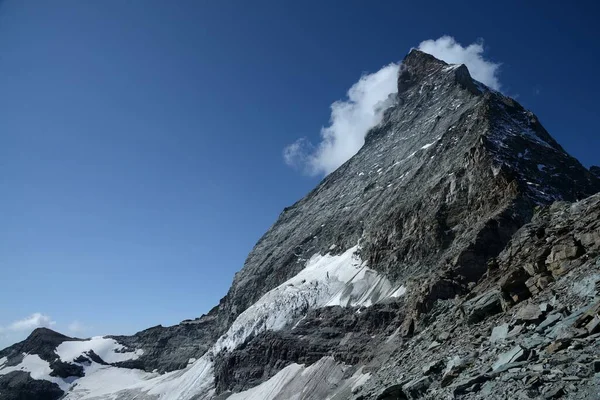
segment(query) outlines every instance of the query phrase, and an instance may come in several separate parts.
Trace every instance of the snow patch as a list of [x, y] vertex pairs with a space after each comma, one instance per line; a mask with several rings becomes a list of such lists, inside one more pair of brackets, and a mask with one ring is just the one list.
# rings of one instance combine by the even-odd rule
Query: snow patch
[[143, 350], [140, 349], [133, 352], [127, 352], [125, 347], [112, 339], [99, 336], [83, 341], [65, 341], [58, 346], [55, 351], [62, 361], [70, 362], [91, 350], [107, 363], [115, 363], [130, 360], [134, 360], [138, 358], [143, 354]]
[[[48, 362], [42, 359], [36, 354], [24, 354], [24, 357], [21, 363], [15, 366], [5, 367], [0, 369], [0, 375], [4, 375], [14, 371], [19, 371], [28, 372], [32, 379], [49, 381], [55, 383], [65, 392], [70, 386], [70, 380], [66, 380], [58, 377], [49, 376], [52, 371]], [[1, 359], [4, 360], [0, 366], [6, 364], [6, 358]]]
[[371, 378], [371, 374], [367, 373], [363, 374], [362, 371], [362, 367], [360, 373], [351, 388], [352, 392], [355, 392], [358, 388], [362, 386]]
[[249, 337], [267, 330], [279, 330], [296, 318], [300, 317], [310, 309], [333, 305], [348, 306], [369, 306], [390, 297], [393, 291], [391, 283], [384, 277], [366, 267], [357, 254], [358, 244], [339, 255], [314, 255], [307, 263], [305, 268], [298, 274], [267, 293], [241, 314], [237, 318], [226, 333], [216, 343], [214, 349], [215, 353], [225, 349], [233, 349], [244, 342]]
[[462, 64], [452, 64], [448, 66], [443, 68], [443, 71], [447, 72], [455, 70], [459, 68]]
[[398, 298], [403, 296], [406, 292], [406, 287], [403, 285], [399, 287], [394, 291], [390, 294], [391, 299], [392, 298]]
[[158, 376], [156, 373], [148, 373], [141, 370], [115, 367], [102, 365], [93, 362], [88, 366], [84, 366], [85, 372], [85, 376], [75, 381], [76, 383], [66, 395], [64, 400], [78, 400], [97, 399], [101, 396], [106, 396], [112, 399], [116, 393]]
[[294, 363], [281, 370], [274, 376], [265, 382], [255, 387], [239, 393], [235, 393], [228, 398], [228, 400], [263, 400], [274, 399], [293, 379], [298, 377], [306, 368], [302, 365], [296, 364]]
[[314, 364], [308, 367], [296, 364], [289, 365], [267, 381], [255, 387], [239, 393], [232, 394], [227, 400], [273, 400], [277, 399], [298, 400], [319, 400], [337, 398], [351, 398], [354, 393], [370, 379], [371, 375], [367, 373], [363, 373], [361, 368], [348, 378], [343, 377], [349, 366], [337, 362], [331, 357], [324, 357]]

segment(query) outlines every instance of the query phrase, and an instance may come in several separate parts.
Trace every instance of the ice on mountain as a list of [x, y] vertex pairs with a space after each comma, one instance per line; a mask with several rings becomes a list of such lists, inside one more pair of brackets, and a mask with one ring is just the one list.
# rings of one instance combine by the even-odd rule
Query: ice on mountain
[[[51, 376], [52, 370], [49, 363], [47, 361], [43, 360], [36, 354], [24, 354], [23, 360], [18, 365], [4, 367], [0, 369], [0, 375], [5, 375], [15, 371], [21, 371], [29, 373], [32, 379], [49, 381], [55, 383], [65, 392], [70, 386], [71, 379], [69, 380]], [[3, 358], [0, 367], [6, 363], [6, 358]]]
[[98, 336], [84, 341], [66, 341], [60, 344], [56, 349], [56, 354], [65, 362], [70, 362], [91, 350], [103, 360], [108, 363], [115, 363], [130, 360], [134, 360], [138, 358], [143, 354], [143, 350], [139, 349], [134, 351], [126, 352], [124, 346], [118, 343], [113, 339]]

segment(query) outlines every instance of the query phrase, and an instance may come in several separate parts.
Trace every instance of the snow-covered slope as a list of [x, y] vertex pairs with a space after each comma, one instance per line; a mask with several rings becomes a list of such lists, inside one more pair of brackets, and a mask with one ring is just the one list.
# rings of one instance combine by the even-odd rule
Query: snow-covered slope
[[279, 330], [299, 319], [312, 309], [328, 306], [368, 306], [402, 295], [405, 290], [403, 286], [394, 286], [384, 277], [367, 267], [359, 256], [359, 246], [355, 245], [339, 255], [316, 254], [307, 261], [304, 269], [292, 278], [267, 293], [248, 309], [239, 315], [229, 329], [204, 356], [189, 365], [186, 369], [161, 375], [119, 367], [118, 362], [137, 359], [143, 354], [142, 350], [131, 351], [111, 338], [97, 337], [83, 341], [64, 341], [54, 351], [62, 362], [81, 365], [85, 373], [83, 377], [58, 378], [51, 376], [50, 363], [35, 355], [26, 355], [20, 364], [10, 367], [0, 366], [0, 374], [6, 374], [15, 370], [29, 372], [34, 379], [46, 380], [57, 384], [66, 394], [65, 399], [118, 398], [126, 399], [132, 396], [153, 397], [171, 400], [182, 400], [194, 398], [210, 398], [214, 392], [213, 358], [221, 351], [230, 351], [241, 345], [250, 337], [268, 330]]
[[359, 369], [349, 377], [345, 376], [351, 367], [337, 362], [331, 357], [324, 357], [316, 363], [307, 367], [303, 365], [292, 364], [283, 369], [272, 378], [258, 386], [248, 390], [230, 395], [227, 400], [299, 400], [348, 399], [354, 391], [361, 386], [370, 378], [370, 374], [364, 373]]

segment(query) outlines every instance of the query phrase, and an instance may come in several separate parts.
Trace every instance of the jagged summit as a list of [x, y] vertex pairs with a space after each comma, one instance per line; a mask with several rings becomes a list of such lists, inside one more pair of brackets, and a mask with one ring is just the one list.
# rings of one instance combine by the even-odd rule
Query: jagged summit
[[398, 80], [398, 93], [401, 94], [409, 88], [425, 80], [430, 79], [433, 74], [443, 72], [450, 76], [458, 83], [469, 90], [474, 94], [482, 94], [481, 88], [482, 84], [473, 80], [465, 64], [460, 64], [450, 65], [443, 61], [438, 59], [431, 55], [416, 49], [412, 49], [402, 62], [400, 66]]
[[427, 53], [421, 51], [413, 47], [409, 52], [404, 58], [402, 62], [402, 65], [415, 71], [423, 71], [422, 75], [424, 76], [449, 65], [447, 63]]
[[[523, 300], [549, 291], [555, 283], [563, 294], [572, 284], [570, 276], [584, 267], [588, 276], [600, 248], [600, 202], [597, 197], [570, 205], [564, 202], [575, 202], [600, 191], [600, 179], [569, 155], [546, 131], [536, 117], [513, 100], [474, 81], [465, 65], [449, 65], [414, 48], [405, 58], [398, 76], [399, 89], [395, 103], [385, 112], [382, 122], [371, 130], [359, 152], [326, 178], [309, 194], [285, 210], [253, 248], [225, 297], [206, 316], [171, 327], [154, 327], [130, 336], [116, 336], [43, 347], [60, 362], [57, 371], [74, 371], [76, 378], [68, 382], [54, 380], [70, 399], [97, 395], [99, 369], [117, 383], [97, 396], [101, 399], [227, 399], [286, 399], [302, 393], [302, 399], [377, 399], [420, 398], [431, 386], [443, 398], [478, 389], [478, 385], [500, 375], [462, 376], [467, 382], [445, 387], [473, 364], [485, 372], [496, 361], [493, 346], [476, 341], [489, 334], [491, 326], [471, 329], [469, 323], [485, 323], [488, 314], [523, 306]], [[542, 352], [538, 343], [534, 352], [516, 349], [515, 358], [536, 357]], [[5, 368], [0, 352], [0, 400]], [[27, 356], [16, 351], [10, 359], [12, 364]], [[593, 324], [594, 318], [578, 321], [577, 328]], [[55, 337], [51, 331], [40, 331], [34, 336]], [[585, 294], [593, 290], [595, 282], [583, 285]], [[532, 322], [510, 327], [526, 331]], [[438, 364], [420, 365], [429, 357]], [[558, 299], [572, 305], [584, 302]], [[481, 354], [470, 357], [476, 347]]]

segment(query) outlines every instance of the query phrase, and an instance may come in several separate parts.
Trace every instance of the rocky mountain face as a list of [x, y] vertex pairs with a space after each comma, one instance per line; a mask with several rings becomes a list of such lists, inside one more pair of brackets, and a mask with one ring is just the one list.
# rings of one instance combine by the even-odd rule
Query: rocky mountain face
[[300, 201], [285, 210], [255, 246], [224, 299], [208, 314], [172, 327], [154, 327], [131, 336], [115, 336], [85, 340], [68, 338], [46, 329], [35, 331], [29, 338], [0, 352], [0, 399], [262, 399], [553, 398], [594, 399], [600, 392], [599, 304], [600, 260], [600, 194], [598, 168], [586, 169], [558, 145], [534, 115], [509, 98], [472, 79], [465, 65], [449, 65], [415, 49], [404, 58], [398, 78], [398, 93], [380, 124], [369, 132], [362, 149]]

